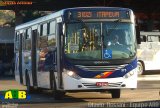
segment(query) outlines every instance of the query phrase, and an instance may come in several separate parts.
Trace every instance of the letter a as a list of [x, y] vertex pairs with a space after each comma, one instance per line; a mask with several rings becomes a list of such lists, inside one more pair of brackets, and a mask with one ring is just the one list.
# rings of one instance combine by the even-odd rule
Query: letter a
[[13, 92], [9, 91], [5, 93], [5, 99], [12, 99], [13, 97], [12, 98], [12, 93]]

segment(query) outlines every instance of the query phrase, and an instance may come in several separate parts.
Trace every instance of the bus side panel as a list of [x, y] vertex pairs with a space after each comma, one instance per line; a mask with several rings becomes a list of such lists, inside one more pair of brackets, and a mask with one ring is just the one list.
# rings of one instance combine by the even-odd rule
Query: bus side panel
[[160, 70], [159, 60], [160, 58], [159, 53], [160, 55], [160, 46], [159, 42], [141, 42], [140, 47], [139, 45], [140, 49], [139, 47], [137, 55], [138, 56], [138, 60], [140, 60], [144, 62], [145, 70]]

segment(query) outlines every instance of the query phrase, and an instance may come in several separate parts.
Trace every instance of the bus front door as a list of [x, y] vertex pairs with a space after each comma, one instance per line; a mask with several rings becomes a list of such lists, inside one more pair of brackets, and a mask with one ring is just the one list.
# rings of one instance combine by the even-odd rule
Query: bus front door
[[62, 23], [57, 23], [58, 28], [57, 31], [57, 69], [58, 83], [58, 87], [57, 85], [58, 89], [63, 89], [62, 80], [62, 67], [63, 69], [62, 65], [63, 67], [62, 62], [62, 55], [61, 57], [62, 53], [62, 42], [63, 44], [62, 39]]

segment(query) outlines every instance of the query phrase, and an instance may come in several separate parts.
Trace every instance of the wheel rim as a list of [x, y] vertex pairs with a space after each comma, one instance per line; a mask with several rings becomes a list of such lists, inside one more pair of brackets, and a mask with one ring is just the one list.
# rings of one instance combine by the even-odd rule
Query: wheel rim
[[138, 73], [140, 76], [143, 72], [143, 66], [139, 61], [138, 63]]

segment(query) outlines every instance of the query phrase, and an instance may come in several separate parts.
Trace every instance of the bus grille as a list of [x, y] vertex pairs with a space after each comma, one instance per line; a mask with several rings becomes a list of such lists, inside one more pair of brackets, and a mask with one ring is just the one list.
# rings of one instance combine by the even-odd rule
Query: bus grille
[[118, 70], [123, 68], [128, 64], [125, 64], [121, 65], [117, 65], [103, 66], [90, 66], [76, 65], [76, 66], [81, 69], [85, 71], [112, 71], [112, 72], [116, 70]]

